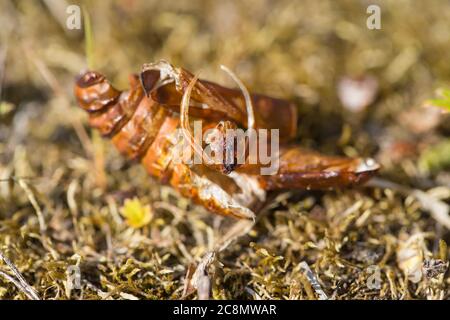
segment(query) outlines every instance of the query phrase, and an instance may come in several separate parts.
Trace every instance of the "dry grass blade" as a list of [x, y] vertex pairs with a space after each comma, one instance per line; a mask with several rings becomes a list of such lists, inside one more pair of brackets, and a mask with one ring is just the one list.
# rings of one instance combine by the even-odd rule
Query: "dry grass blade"
[[30, 202], [35, 210], [38, 220], [41, 234], [44, 235], [46, 231], [47, 227], [46, 225], [44, 216], [42, 211], [38, 203], [34, 194], [26, 182], [22, 179], [18, 179], [17, 181], [20, 186], [25, 192]]

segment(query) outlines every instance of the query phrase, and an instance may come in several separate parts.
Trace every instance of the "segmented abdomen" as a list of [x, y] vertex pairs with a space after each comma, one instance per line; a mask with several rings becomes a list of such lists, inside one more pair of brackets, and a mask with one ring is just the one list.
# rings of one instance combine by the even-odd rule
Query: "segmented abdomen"
[[[81, 108], [89, 112], [89, 122], [90, 126], [100, 131], [102, 135], [110, 137], [119, 151], [131, 159], [140, 160], [150, 175], [158, 178], [161, 182], [170, 184], [182, 194], [215, 213], [232, 216], [239, 218], [252, 219], [254, 214], [245, 206], [239, 204], [233, 197], [238, 186], [229, 178], [224, 182], [224, 177], [219, 173], [210, 171], [208, 177], [201, 176], [191, 170], [187, 165], [173, 161], [175, 156], [175, 147], [173, 138], [180, 125], [180, 118], [144, 94], [143, 89], [137, 76], [130, 76], [130, 90], [122, 92], [115, 89], [101, 74], [90, 71], [78, 78], [75, 87], [75, 95]], [[253, 203], [253, 199], [247, 200], [247, 204]], [[252, 192], [248, 196], [253, 197]]]
[[162, 179], [168, 174], [172, 144], [169, 137], [179, 125], [179, 118], [145, 95], [138, 77], [134, 75], [130, 76], [130, 90], [122, 92], [116, 89], [108, 82], [104, 76], [96, 72], [90, 71], [82, 75], [77, 81], [75, 88], [75, 95], [80, 106], [89, 113], [89, 123], [91, 127], [99, 130], [102, 135], [110, 137], [112, 141], [120, 152], [133, 160], [140, 160], [152, 175]]

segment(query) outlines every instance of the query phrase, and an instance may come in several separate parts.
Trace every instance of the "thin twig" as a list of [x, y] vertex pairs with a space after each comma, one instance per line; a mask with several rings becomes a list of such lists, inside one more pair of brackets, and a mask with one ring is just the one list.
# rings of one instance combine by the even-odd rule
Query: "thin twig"
[[54, 259], [57, 259], [59, 255], [52, 247], [50, 238], [46, 234], [47, 227], [45, 221], [43, 213], [38, 203], [34, 194], [28, 185], [22, 179], [18, 179], [18, 183], [25, 192], [36, 213], [38, 220], [41, 238], [41, 241], [45, 249], [49, 251]]
[[20, 290], [30, 299], [35, 300], [40, 300], [39, 296], [38, 295], [34, 289], [27, 283], [25, 279], [14, 264], [6, 257], [0, 251], [0, 260], [2, 260], [7, 264], [14, 274], [16, 278], [17, 279], [15, 279], [6, 273], [2, 271], [0, 271], [0, 275], [1, 275], [9, 281], [11, 282]]
[[44, 216], [40, 207], [33, 193], [25, 181], [19, 178], [18, 183], [20, 186], [25, 192], [37, 215], [41, 234], [44, 234], [46, 230], [46, 226]]
[[42, 177], [37, 177], [29, 176], [31, 177], [25, 176], [7, 176], [9, 177], [1, 178], [0, 177], [0, 182], [10, 182], [12, 181], [16, 182], [20, 180], [33, 180]]
[[316, 293], [319, 297], [319, 300], [328, 300], [328, 297], [321, 287], [315, 275], [312, 271], [307, 263], [303, 261], [299, 265], [300, 270], [304, 272], [306, 277], [310, 283]]
[[220, 65], [221, 69], [225, 71], [237, 84], [242, 92], [245, 100], [248, 120], [247, 118], [247, 125], [248, 129], [253, 129], [255, 121], [254, 111], [252, 102], [251, 97], [246, 87], [243, 83], [237, 76], [236, 74], [227, 67], [223, 65]]

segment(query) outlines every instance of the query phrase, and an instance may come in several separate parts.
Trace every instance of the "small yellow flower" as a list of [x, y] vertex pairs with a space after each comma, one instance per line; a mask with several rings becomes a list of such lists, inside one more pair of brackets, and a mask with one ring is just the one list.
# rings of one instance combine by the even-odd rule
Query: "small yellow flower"
[[128, 225], [134, 228], [140, 228], [148, 224], [151, 220], [153, 216], [152, 210], [150, 205], [143, 205], [139, 199], [136, 197], [132, 199], [126, 199], [123, 206], [120, 208], [120, 212], [125, 219]]
[[11, 103], [3, 101], [0, 101], [0, 116], [6, 115], [10, 113], [10, 112], [14, 110], [15, 106]]

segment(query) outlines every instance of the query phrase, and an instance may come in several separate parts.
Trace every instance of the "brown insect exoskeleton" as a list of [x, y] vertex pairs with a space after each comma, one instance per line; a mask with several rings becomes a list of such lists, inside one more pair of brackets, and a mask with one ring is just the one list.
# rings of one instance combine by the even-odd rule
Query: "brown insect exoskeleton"
[[[185, 196], [215, 213], [240, 219], [217, 244], [216, 252], [224, 249], [231, 240], [248, 231], [254, 223], [256, 210], [265, 200], [268, 192], [283, 189], [325, 189], [351, 186], [363, 183], [373, 176], [380, 167], [373, 159], [335, 157], [325, 156], [312, 151], [303, 149], [291, 143], [297, 128], [296, 106], [284, 100], [249, 93], [233, 73], [225, 68], [241, 89], [230, 89], [208, 81], [198, 79], [191, 73], [181, 68], [175, 68], [164, 60], [156, 63], [144, 65], [140, 76], [130, 75], [130, 90], [118, 91], [100, 73], [89, 71], [80, 76], [75, 85], [75, 95], [80, 106], [89, 113], [89, 124], [103, 135], [111, 138], [118, 150], [129, 158], [140, 161], [151, 175], [163, 183], [169, 184]], [[257, 149], [265, 148], [274, 154], [277, 162], [276, 170], [267, 174], [262, 174], [263, 164], [249, 161], [252, 140], [247, 136], [242, 140], [244, 153], [238, 152], [236, 136], [226, 139], [213, 139], [207, 131], [223, 134], [238, 128], [257, 130], [261, 129], [278, 130], [279, 135], [275, 144], [272, 136], [263, 145], [259, 144]], [[188, 147], [203, 161], [192, 164], [180, 161], [180, 145], [183, 151]], [[200, 134], [205, 139], [197, 141], [191, 127], [193, 120], [201, 121], [202, 128]], [[215, 154], [222, 154], [221, 161], [213, 161], [203, 152], [207, 147]], [[210, 253], [203, 261], [203, 270], [208, 265], [214, 255]], [[204, 271], [198, 271], [194, 277], [199, 279]], [[180, 132], [183, 139], [176, 139]], [[243, 161], [237, 161], [240, 156]]]

